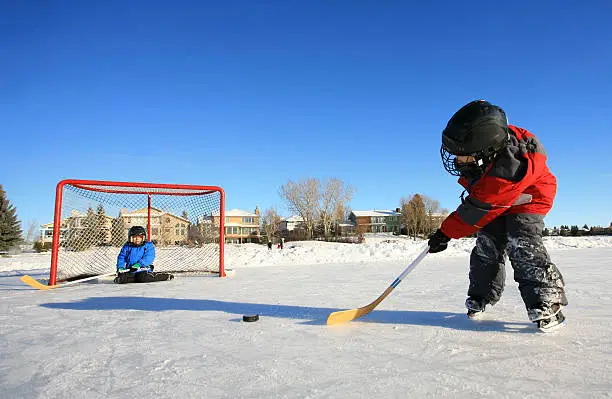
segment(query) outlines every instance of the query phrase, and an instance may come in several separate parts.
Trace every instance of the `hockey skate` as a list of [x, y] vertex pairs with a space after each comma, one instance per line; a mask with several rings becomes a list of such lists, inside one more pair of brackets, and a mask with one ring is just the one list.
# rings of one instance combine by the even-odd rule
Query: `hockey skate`
[[561, 327], [565, 324], [565, 317], [561, 311], [561, 306], [558, 304], [554, 304], [550, 306], [542, 306], [527, 310], [530, 320], [536, 323], [538, 330], [542, 332], [549, 332], [554, 331]]
[[477, 300], [470, 297], [465, 300], [465, 305], [468, 310], [466, 315], [471, 319], [479, 319], [482, 315], [485, 310], [486, 305], [483, 300]]

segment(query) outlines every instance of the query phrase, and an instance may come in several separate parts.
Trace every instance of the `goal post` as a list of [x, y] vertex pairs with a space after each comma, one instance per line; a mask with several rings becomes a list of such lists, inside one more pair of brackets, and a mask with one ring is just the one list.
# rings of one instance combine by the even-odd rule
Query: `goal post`
[[225, 277], [224, 260], [224, 245], [225, 193], [220, 186], [144, 183], [70, 179], [61, 181], [57, 184], [53, 227], [52, 252], [49, 285], [54, 285], [58, 281], [109, 273], [116, 269], [117, 256], [121, 248], [127, 241], [128, 230], [133, 226], [143, 226], [147, 232], [147, 241], [154, 242], [156, 253], [153, 271], [181, 273], [216, 273], [221, 277]]

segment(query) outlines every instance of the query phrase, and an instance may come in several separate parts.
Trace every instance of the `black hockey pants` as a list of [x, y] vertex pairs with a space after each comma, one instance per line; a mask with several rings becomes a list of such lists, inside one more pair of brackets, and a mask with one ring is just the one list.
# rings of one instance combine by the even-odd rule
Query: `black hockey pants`
[[557, 268], [551, 261], [546, 249], [543, 244], [542, 235], [544, 224], [542, 215], [532, 214], [510, 214], [500, 216], [480, 230], [477, 236], [476, 245], [471, 254], [470, 265], [468, 296], [489, 304], [495, 304], [500, 298], [504, 289], [505, 277], [505, 259], [508, 255], [514, 271], [514, 279], [518, 284], [523, 301], [527, 309], [531, 309], [554, 304], [568, 305], [565, 294], [563, 277]]
[[121, 273], [114, 279], [115, 283], [123, 284], [128, 283], [147, 283], [151, 282], [164, 281], [173, 279], [173, 275], [168, 273], [142, 272], [136, 273]]

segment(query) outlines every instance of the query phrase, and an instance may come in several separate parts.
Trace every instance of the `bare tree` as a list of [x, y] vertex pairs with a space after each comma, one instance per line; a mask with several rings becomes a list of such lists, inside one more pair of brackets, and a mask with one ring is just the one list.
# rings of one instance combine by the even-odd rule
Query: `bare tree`
[[219, 226], [215, 225], [213, 216], [206, 216], [204, 215], [198, 218], [197, 227], [200, 234], [198, 236], [198, 242], [206, 244], [211, 243], [219, 242], [220, 238], [220, 231]]
[[336, 178], [333, 178], [326, 180], [319, 204], [319, 214], [324, 230], [324, 235], [327, 237], [333, 224], [337, 223], [342, 220], [344, 208], [352, 198], [354, 190], [352, 186], [349, 185], [345, 186], [344, 182]]
[[38, 221], [34, 219], [33, 219], [28, 222], [28, 227], [27, 227], [25, 239], [26, 243], [33, 243], [38, 234], [39, 227]]
[[342, 210], [342, 220], [349, 220], [350, 215], [352, 212], [352, 210], [350, 206], [344, 206]]
[[276, 235], [279, 230], [279, 226], [281, 219], [274, 207], [265, 210], [263, 215], [262, 220], [263, 229], [267, 236], [270, 242]]
[[440, 217], [438, 216], [441, 212], [440, 203], [439, 201], [425, 195], [421, 195], [422, 200], [424, 205], [426, 216], [424, 223], [424, 233], [427, 234], [438, 228]]
[[421, 195], [415, 194], [414, 196], [407, 198], [402, 198], [400, 202], [402, 212], [401, 221], [405, 224], [408, 234], [415, 238], [424, 231], [424, 226], [426, 219], [426, 213], [424, 204]]
[[296, 182], [289, 180], [285, 185], [281, 186], [280, 193], [281, 198], [285, 200], [289, 211], [301, 217], [308, 231], [309, 238], [312, 238], [313, 231], [318, 219], [318, 204], [320, 196], [320, 180], [316, 178], [306, 178]]

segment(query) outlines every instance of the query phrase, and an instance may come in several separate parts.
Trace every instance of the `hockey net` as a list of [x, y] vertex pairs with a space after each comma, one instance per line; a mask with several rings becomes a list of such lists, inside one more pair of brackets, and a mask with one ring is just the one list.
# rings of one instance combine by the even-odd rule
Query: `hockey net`
[[57, 185], [53, 232], [52, 257], [49, 285], [60, 281], [111, 273], [116, 270], [118, 253], [127, 240], [128, 229], [133, 226], [143, 226], [147, 231], [147, 239], [155, 245], [156, 253], [154, 272], [193, 273], [203, 273], [210, 272], [225, 276], [223, 260], [224, 226], [224, 192], [220, 187], [206, 186], [116, 182], [84, 180], [64, 180]]

